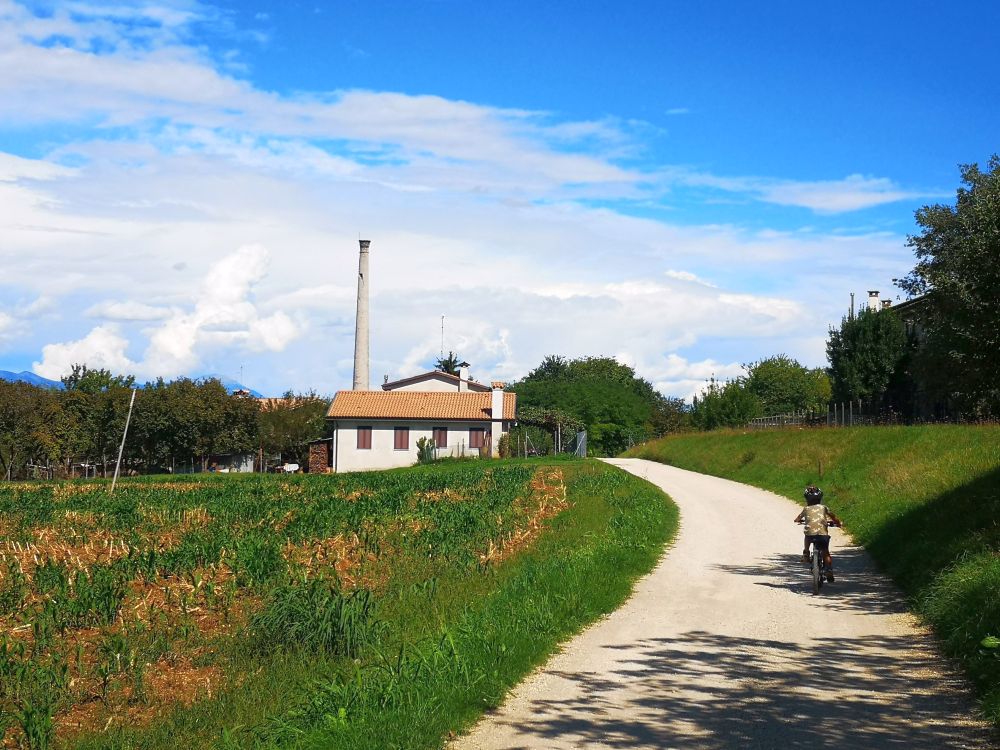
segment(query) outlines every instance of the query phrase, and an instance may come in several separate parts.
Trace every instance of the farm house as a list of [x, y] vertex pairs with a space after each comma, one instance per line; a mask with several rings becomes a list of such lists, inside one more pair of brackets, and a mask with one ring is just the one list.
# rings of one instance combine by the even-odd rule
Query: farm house
[[449, 382], [444, 373], [433, 372], [420, 376], [428, 390], [418, 390], [420, 377], [399, 381], [409, 387], [377, 391], [357, 390], [337, 392], [326, 415], [332, 429], [332, 438], [310, 444], [310, 472], [353, 471], [391, 468], [411, 465], [417, 462], [417, 441], [421, 438], [433, 440], [437, 457], [479, 455], [496, 456], [501, 435], [509, 430], [515, 418], [516, 394], [504, 392], [504, 383], [494, 381], [489, 389], [432, 390], [438, 383]]

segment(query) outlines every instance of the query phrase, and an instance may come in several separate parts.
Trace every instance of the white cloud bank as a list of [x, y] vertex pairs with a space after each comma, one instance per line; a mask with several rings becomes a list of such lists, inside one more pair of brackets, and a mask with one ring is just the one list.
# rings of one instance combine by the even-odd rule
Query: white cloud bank
[[207, 348], [237, 348], [252, 352], [280, 352], [302, 333], [302, 327], [283, 311], [261, 316], [251, 296], [254, 287], [265, 277], [268, 260], [268, 252], [260, 246], [246, 246], [218, 261], [208, 271], [199, 295], [189, 311], [176, 307], [166, 310], [133, 301], [107, 302], [92, 307], [88, 312], [92, 317], [126, 320], [165, 320], [162, 324], [146, 331], [148, 345], [141, 360], [133, 360], [128, 357], [129, 340], [121, 334], [115, 322], [98, 325], [79, 340], [45, 345], [42, 350], [42, 360], [33, 364], [34, 373], [54, 380], [68, 373], [75, 362], [145, 377], [169, 377], [192, 373], [202, 362], [200, 352]]
[[[815, 335], [846, 306], [840, 297], [906, 271], [901, 239], [890, 235], [755, 231], [727, 225], [671, 224], [607, 208], [623, 198], [655, 202], [676, 185], [720, 191], [817, 211], [849, 211], [911, 195], [886, 179], [853, 176], [832, 183], [720, 177], [683, 169], [640, 170], [624, 159], [642, 148], [641, 127], [611, 119], [565, 122], [548, 113], [491, 107], [434, 96], [347, 90], [286, 96], [257, 89], [189, 41], [189, 23], [212, 13], [198, 4], [100, 7], [77, 2], [41, 19], [10, 0], [0, 0], [0, 118], [17, 125], [98, 123], [85, 138], [60, 144], [43, 160], [0, 154], [0, 257], [7, 285], [24, 298], [50, 299], [55, 319], [33, 321], [37, 374], [58, 378], [76, 361], [151, 378], [248, 367], [247, 382], [270, 392], [313, 387], [325, 393], [349, 382], [358, 232], [373, 239], [373, 372], [404, 376], [427, 365], [440, 351], [440, 315], [447, 315], [446, 345], [474, 362], [481, 377], [517, 378], [549, 354], [618, 356], [669, 393], [689, 396], [708, 376], [736, 376], [741, 362], [781, 351], [815, 357]], [[6, 339], [27, 335], [19, 317]]]

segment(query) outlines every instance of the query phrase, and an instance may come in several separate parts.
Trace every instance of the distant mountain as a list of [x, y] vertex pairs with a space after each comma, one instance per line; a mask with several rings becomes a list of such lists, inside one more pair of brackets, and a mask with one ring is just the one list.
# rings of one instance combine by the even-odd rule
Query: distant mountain
[[37, 375], [28, 371], [23, 371], [19, 373], [15, 373], [10, 371], [0, 370], [0, 380], [11, 382], [26, 382], [40, 387], [56, 389], [62, 390], [64, 386], [60, 381], [50, 380]]
[[[64, 387], [61, 381], [47, 379], [27, 371], [17, 373], [0, 369], [0, 380], [11, 382], [26, 382], [41, 387], [62, 390]], [[249, 391], [250, 395], [256, 398], [261, 398], [262, 394], [230, 378], [216, 374], [204, 374], [193, 377], [194, 380], [218, 379], [230, 394], [238, 390], [244, 390]]]

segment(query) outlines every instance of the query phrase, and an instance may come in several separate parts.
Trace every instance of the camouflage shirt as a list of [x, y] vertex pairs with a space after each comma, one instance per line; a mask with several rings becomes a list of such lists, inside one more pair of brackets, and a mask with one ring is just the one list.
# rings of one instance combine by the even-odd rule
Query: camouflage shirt
[[825, 536], [829, 535], [828, 524], [827, 520], [829, 515], [826, 506], [821, 504], [806, 506], [803, 511], [803, 515], [805, 523], [805, 527], [804, 531], [805, 535], [812, 536], [816, 535]]

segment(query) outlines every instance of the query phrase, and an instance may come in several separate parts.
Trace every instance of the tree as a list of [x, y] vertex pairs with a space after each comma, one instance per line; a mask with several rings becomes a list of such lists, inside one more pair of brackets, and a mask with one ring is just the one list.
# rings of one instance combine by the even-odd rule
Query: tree
[[510, 387], [518, 394], [519, 415], [532, 408], [570, 415], [584, 425], [588, 433], [588, 448], [599, 455], [615, 455], [635, 443], [664, 433], [675, 421], [676, 404], [671, 404], [648, 381], [637, 376], [634, 369], [610, 357], [587, 357], [571, 360], [550, 354], [524, 378]]
[[914, 250], [918, 262], [910, 274], [895, 282], [909, 294], [926, 296], [921, 322], [925, 339], [918, 356], [936, 360], [940, 377], [938, 382], [966, 412], [982, 416], [1000, 415], [1000, 308], [996, 301], [1000, 296], [1000, 156], [993, 154], [984, 173], [975, 163], [961, 166], [961, 186], [954, 206], [938, 204], [924, 206], [916, 212], [916, 221], [923, 231], [908, 238], [908, 246]]
[[569, 363], [565, 357], [558, 355], [549, 355], [544, 357], [542, 363], [528, 374], [525, 379], [536, 381], [562, 378], [568, 376], [570, 371]]
[[691, 419], [691, 410], [682, 398], [674, 397], [664, 397], [656, 405], [651, 420], [654, 436], [658, 436], [690, 430], [692, 426]]
[[74, 363], [71, 367], [71, 373], [61, 378], [61, 382], [66, 390], [83, 392], [89, 394], [95, 394], [108, 391], [115, 387], [124, 388], [132, 388], [135, 384], [134, 376], [127, 376], [115, 375], [105, 369], [91, 369], [85, 364]]
[[702, 393], [694, 398], [691, 414], [692, 423], [701, 430], [710, 430], [726, 427], [743, 427], [752, 419], [762, 415], [762, 406], [759, 398], [745, 387], [742, 378], [722, 383], [713, 377], [708, 382]]
[[59, 457], [58, 431], [58, 404], [56, 393], [27, 383], [0, 381], [0, 469], [3, 478], [10, 479], [26, 476], [26, 468], [29, 463], [42, 464]]
[[270, 454], [280, 454], [304, 466], [308, 463], [308, 442], [323, 437], [326, 432], [325, 417], [330, 400], [318, 396], [313, 390], [303, 394], [293, 394], [290, 390], [280, 399], [270, 399], [262, 403], [259, 417], [260, 443], [263, 450]]
[[435, 361], [435, 369], [453, 375], [459, 375], [459, 367], [462, 361], [455, 352], [449, 351], [447, 357], [441, 357]]
[[857, 314], [843, 317], [839, 329], [831, 328], [826, 346], [833, 400], [838, 401], [850, 401], [860, 399], [882, 401], [883, 405], [904, 410], [909, 401], [906, 382], [907, 336], [903, 323], [891, 310], [873, 310], [863, 307]]
[[784, 414], [802, 411], [826, 411], [831, 395], [830, 380], [822, 370], [806, 368], [795, 360], [782, 353], [744, 366], [747, 375], [743, 384], [748, 391], [759, 399], [764, 414]]

